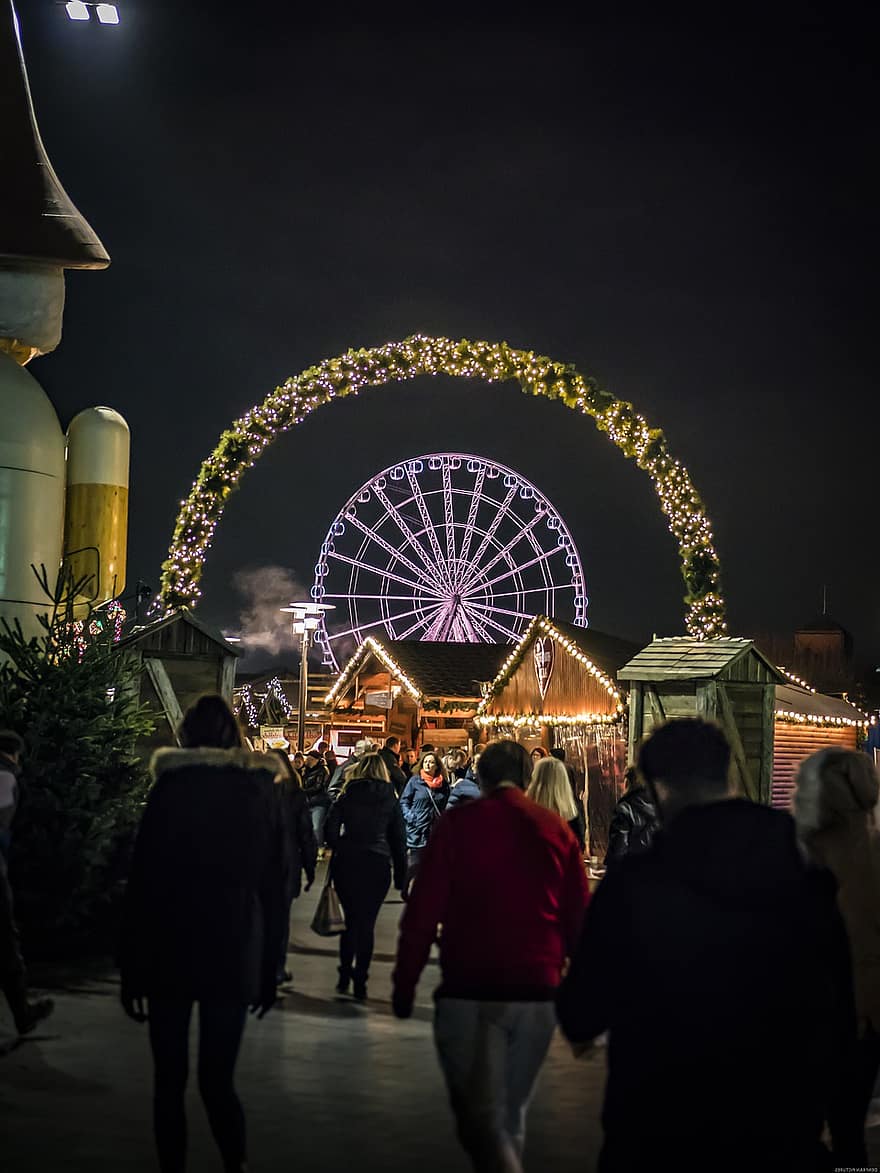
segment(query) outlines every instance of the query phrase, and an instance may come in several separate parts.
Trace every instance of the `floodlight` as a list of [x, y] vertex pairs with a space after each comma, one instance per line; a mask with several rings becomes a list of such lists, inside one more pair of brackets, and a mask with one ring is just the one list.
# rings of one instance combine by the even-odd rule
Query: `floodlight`
[[99, 22], [105, 24], [119, 24], [119, 16], [117, 8], [114, 4], [100, 3], [96, 5], [96, 12]]
[[80, 0], [71, 0], [65, 5], [67, 14], [70, 20], [75, 21], [88, 21], [90, 17], [88, 5]]

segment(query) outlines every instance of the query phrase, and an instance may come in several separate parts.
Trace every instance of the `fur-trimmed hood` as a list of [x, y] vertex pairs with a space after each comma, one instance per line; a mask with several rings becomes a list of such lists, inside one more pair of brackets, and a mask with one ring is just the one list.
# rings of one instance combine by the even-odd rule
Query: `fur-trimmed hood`
[[268, 773], [272, 779], [285, 777], [284, 765], [277, 755], [251, 751], [245, 748], [232, 748], [198, 747], [190, 748], [168, 747], [155, 750], [150, 763], [150, 771], [154, 780], [176, 770], [198, 767], [221, 769], [235, 768], [250, 772]]

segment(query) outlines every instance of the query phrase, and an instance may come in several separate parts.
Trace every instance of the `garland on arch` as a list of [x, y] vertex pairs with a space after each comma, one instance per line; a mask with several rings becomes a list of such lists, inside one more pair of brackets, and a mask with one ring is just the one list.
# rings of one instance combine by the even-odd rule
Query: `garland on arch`
[[663, 432], [649, 425], [631, 404], [617, 398], [574, 367], [531, 352], [515, 349], [503, 342], [461, 341], [417, 335], [370, 349], [351, 350], [291, 377], [222, 433], [217, 447], [203, 464], [189, 495], [181, 504], [167, 560], [162, 564], [161, 597], [163, 610], [195, 606], [199, 598], [202, 568], [228, 497], [275, 438], [300, 423], [319, 406], [372, 387], [438, 374], [495, 382], [516, 381], [524, 392], [560, 401], [590, 417], [628, 459], [632, 460], [651, 477], [669, 528], [678, 544], [685, 590], [687, 632], [699, 638], [719, 637], [726, 633], [724, 600], [721, 593], [720, 566], [704, 505], [685, 467], [670, 455]]

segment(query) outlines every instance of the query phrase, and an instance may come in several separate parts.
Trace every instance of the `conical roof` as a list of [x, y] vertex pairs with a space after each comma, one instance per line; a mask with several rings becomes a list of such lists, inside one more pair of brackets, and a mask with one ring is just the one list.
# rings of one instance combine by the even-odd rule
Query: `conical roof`
[[108, 266], [110, 259], [95, 232], [79, 212], [63, 188], [46, 154], [36, 122], [19, 36], [18, 24], [12, 0], [0, 0], [0, 166], [0, 262], [31, 262], [68, 268], [99, 269]]

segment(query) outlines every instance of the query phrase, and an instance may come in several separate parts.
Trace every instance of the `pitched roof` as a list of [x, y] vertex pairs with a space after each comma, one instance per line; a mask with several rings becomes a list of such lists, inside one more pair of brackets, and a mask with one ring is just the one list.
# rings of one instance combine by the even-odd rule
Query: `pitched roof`
[[656, 639], [633, 658], [617, 673], [619, 680], [710, 679], [720, 675], [742, 657], [751, 653], [758, 657], [774, 679], [782, 681], [782, 676], [755, 646], [752, 640], [741, 638], [724, 638], [701, 640], [694, 637], [673, 637]]
[[236, 657], [240, 657], [242, 653], [240, 649], [227, 642], [222, 633], [199, 620], [187, 609], [178, 609], [159, 619], [143, 624], [139, 624], [128, 630], [119, 642], [118, 646], [122, 647], [135, 644], [147, 637], [160, 631], [178, 621], [187, 623]]
[[859, 725], [867, 723], [867, 717], [854, 705], [849, 702], [791, 684], [776, 685], [775, 694], [775, 712], [782, 717], [790, 717], [797, 720], [802, 720], [805, 724], [830, 725]]
[[332, 704], [344, 692], [355, 673], [371, 654], [396, 666], [409, 684], [422, 697], [481, 698], [480, 682], [493, 681], [510, 650], [509, 645], [407, 640], [380, 641], [374, 637], [367, 637], [343, 666], [339, 676], [327, 696], [327, 701]]
[[[572, 641], [595, 665], [613, 679], [621, 668], [639, 651], [641, 644], [602, 632], [590, 627], [585, 628], [550, 617], [538, 616], [537, 620], [543, 620], [565, 637]], [[542, 633], [536, 623], [536, 629], [533, 634], [535, 639]]]
[[388, 654], [427, 697], [481, 697], [480, 682], [488, 682], [494, 679], [511, 648], [505, 644], [468, 643], [431, 641], [401, 640], [397, 641], [382, 641], [382, 645]]

